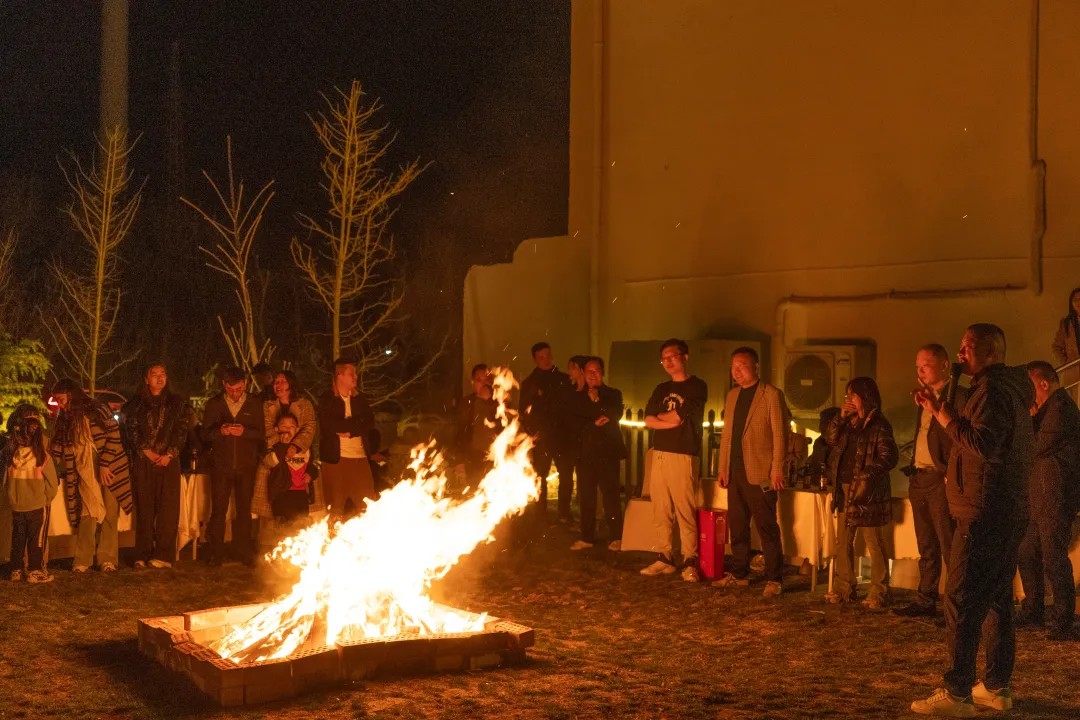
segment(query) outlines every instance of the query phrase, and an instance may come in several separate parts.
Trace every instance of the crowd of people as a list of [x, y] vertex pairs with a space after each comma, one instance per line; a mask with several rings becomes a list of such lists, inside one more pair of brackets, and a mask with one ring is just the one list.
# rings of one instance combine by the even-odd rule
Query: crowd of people
[[[973, 717], [976, 705], [1006, 710], [1013, 704], [1009, 685], [1015, 660], [1015, 628], [1049, 624], [1048, 639], [1073, 640], [1075, 589], [1068, 553], [1072, 522], [1080, 508], [1080, 411], [1051, 363], [1039, 360], [1015, 368], [1005, 365], [1005, 333], [995, 325], [979, 322], [966, 329], [954, 364], [943, 345], [931, 342], [916, 351], [915, 434], [911, 459], [905, 467], [918, 547], [920, 578], [915, 600], [893, 610], [901, 616], [935, 616], [943, 567], [948, 570], [943, 599], [950, 667], [944, 675], [944, 687], [911, 705], [916, 713]], [[597, 489], [603, 499], [610, 550], [619, 551], [622, 522], [617, 467], [626, 450], [616, 427], [623, 410], [621, 391], [604, 384], [604, 363], [598, 358], [574, 356], [565, 375], [554, 366], [548, 343], [532, 347], [535, 368], [522, 384], [522, 410], [527, 430], [538, 439], [533, 465], [544, 486], [553, 463], [559, 474], [559, 520], [569, 522], [571, 478], [577, 476], [581, 509], [580, 538], [569, 549], [576, 551], [594, 547]], [[808, 462], [830, 492], [837, 532], [834, 590], [826, 596], [830, 603], [856, 603], [855, 545], [861, 537], [871, 558], [869, 590], [862, 604], [877, 611], [892, 604], [883, 530], [892, 520], [891, 474], [901, 456], [875, 380], [857, 376], [848, 383], [843, 405], [821, 413], [821, 435]], [[761, 379], [758, 353], [742, 346], [731, 355], [732, 386], [725, 399], [717, 481], [726, 489], [731, 558], [727, 573], [711, 582], [723, 590], [751, 585], [751, 519], [761, 541], [765, 599], [782, 596], [784, 555], [776, 510], [778, 491], [784, 487], [790, 418], [782, 390]], [[645, 488], [652, 506], [657, 556], [640, 574], [651, 576], [679, 573], [687, 582], [699, 582], [697, 513], [701, 443], [707, 384], [688, 371], [688, 343], [672, 338], [660, 346], [660, 362], [670, 379], [657, 386], [645, 407], [645, 425], [653, 432], [645, 461]], [[463, 405], [462, 436], [485, 427], [488, 367], [480, 364], [473, 369], [474, 392]], [[1080, 289], [1070, 297], [1070, 315], [1061, 325], [1075, 357]], [[1019, 568], [1025, 594], [1020, 610], [1014, 613], [1012, 581]], [[976, 655], [981, 642], [988, 658], [983, 680], [976, 679]], [[1044, 576], [1048, 579], [1055, 603], [1046, 607]], [[971, 378], [968, 388], [960, 385], [961, 374]]]
[[[95, 567], [105, 575], [119, 569], [118, 521], [121, 509], [135, 517], [134, 569], [169, 568], [176, 559], [181, 497], [181, 463], [209, 471], [210, 489], [207, 563], [217, 566], [230, 559], [252, 567], [257, 557], [257, 535], [252, 526], [253, 515], [286, 532], [319, 508], [326, 508], [332, 519], [342, 519], [363, 510], [363, 500], [376, 497], [375, 468], [385, 461], [372, 409], [357, 388], [357, 361], [343, 357], [334, 363], [332, 385], [315, 406], [306, 396], [297, 376], [286, 369], [276, 373], [265, 365], [254, 370], [261, 392], [250, 392], [251, 380], [239, 367], [229, 367], [221, 375], [221, 391], [206, 400], [199, 420], [190, 402], [170, 390], [165, 363], [150, 364], [134, 397], [118, 414], [86, 394], [77, 382], [63, 378], [50, 389], [57, 411], [46, 434], [43, 415], [31, 404], [20, 404], [9, 417], [2, 455], [6, 491], [12, 512], [11, 580], [42, 584], [53, 579], [46, 565], [50, 506], [57, 492], [63, 492], [65, 510], [74, 535], [73, 572], [82, 574]], [[229, 548], [225, 541], [230, 504], [233, 508]], [[312, 447], [318, 438], [321, 463], [312, 462]]]
[[[207, 400], [199, 422], [189, 402], [171, 391], [164, 363], [148, 366], [136, 395], [117, 417], [72, 380], [60, 380], [50, 391], [58, 409], [47, 434], [39, 410], [25, 403], [11, 414], [0, 460], [12, 514], [11, 581], [49, 582], [46, 547], [50, 505], [59, 491], [75, 537], [73, 573], [118, 571], [118, 520], [121, 509], [135, 516], [134, 568], [168, 568], [176, 558], [182, 453], [204, 454], [209, 468], [211, 495], [207, 561], [218, 566], [226, 559], [225, 533], [230, 501], [233, 505], [231, 559], [252, 566], [258, 554], [251, 514], [288, 529], [322, 506], [337, 520], [362, 511], [365, 500], [375, 498], [382, 456], [372, 408], [358, 391], [356, 360], [335, 360], [331, 387], [313, 405], [293, 373], [257, 367], [259, 394], [239, 367], [224, 370], [220, 392]], [[914, 356], [919, 387], [913, 391], [916, 430], [911, 459], [905, 467], [919, 554], [920, 581], [915, 600], [893, 611], [904, 616], [932, 616], [943, 599], [950, 667], [943, 688], [912, 705], [914, 712], [967, 717], [977, 704], [1006, 710], [1015, 655], [1015, 628], [1050, 623], [1049, 638], [1072, 639], [1075, 595], [1068, 553], [1072, 521], [1080, 507], [1080, 411], [1048, 361], [1007, 367], [1005, 333], [995, 325], [979, 322], [966, 329], [954, 364], [942, 344], [926, 344]], [[565, 374], [555, 366], [551, 347], [542, 341], [531, 348], [535, 368], [520, 384], [522, 428], [534, 438], [532, 463], [540, 481], [537, 508], [546, 523], [548, 474], [558, 471], [558, 521], [573, 525], [571, 501], [576, 479], [580, 534], [569, 550], [591, 549], [598, 543], [597, 500], [602, 502], [607, 549], [620, 552], [623, 518], [619, 463], [628, 455], [619, 423], [624, 411], [622, 392], [606, 384], [603, 358], [573, 355]], [[761, 541], [765, 599], [783, 595], [784, 554], [776, 510], [792, 428], [783, 392], [760, 377], [760, 360], [754, 348], [740, 347], [732, 353], [716, 479], [726, 489], [731, 558], [727, 573], [711, 582], [717, 588], [734, 589], [751, 585], [751, 520]], [[855, 545], [861, 537], [872, 559], [866, 606], [877, 610], [892, 605], [883, 529], [892, 519], [890, 475], [901, 455], [874, 379], [858, 376], [848, 383], [842, 406], [824, 411], [810, 464], [830, 493], [838, 534], [832, 603], [856, 603]], [[668, 378], [654, 389], [645, 407], [645, 426], [651, 430], [643, 485], [652, 505], [656, 558], [639, 572], [647, 577], [679, 573], [684, 581], [699, 582], [697, 517], [707, 384], [689, 371], [690, 350], [685, 340], [671, 339], [661, 343], [659, 360]], [[498, 429], [491, 371], [481, 363], [471, 371], [472, 391], [459, 402], [451, 458], [472, 485], [490, 469], [489, 451]], [[1067, 359], [1078, 356], [1080, 289], [1076, 290], [1054, 346]], [[1014, 614], [1012, 581], [1018, 567], [1026, 596]], [[975, 659], [981, 641], [987, 645], [985, 678], [977, 682]], [[948, 570], [943, 597], [938, 597], [943, 568]], [[1046, 604], [1044, 574], [1055, 600]], [[311, 454], [318, 441], [318, 468]]]

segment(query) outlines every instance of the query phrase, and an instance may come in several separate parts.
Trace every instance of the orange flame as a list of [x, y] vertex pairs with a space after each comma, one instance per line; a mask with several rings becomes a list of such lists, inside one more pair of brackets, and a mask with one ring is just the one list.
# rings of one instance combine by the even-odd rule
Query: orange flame
[[416, 478], [403, 480], [370, 503], [362, 515], [332, 526], [325, 519], [282, 541], [267, 557], [288, 562], [299, 569], [299, 579], [291, 590], [247, 622], [234, 628], [212, 646], [222, 657], [238, 663], [283, 658], [305, 648], [342, 641], [393, 636], [407, 632], [422, 634], [481, 631], [487, 618], [438, 606], [426, 595], [432, 582], [445, 576], [454, 565], [481, 543], [493, 541], [492, 531], [504, 517], [519, 513], [539, 495], [537, 479], [527, 457], [533, 441], [519, 431], [517, 416], [505, 403], [515, 382], [509, 370], [496, 369], [493, 395], [498, 405], [497, 418], [504, 426], [489, 450], [493, 466], [470, 496], [459, 501], [445, 496], [444, 460], [433, 442], [413, 448], [410, 466]]

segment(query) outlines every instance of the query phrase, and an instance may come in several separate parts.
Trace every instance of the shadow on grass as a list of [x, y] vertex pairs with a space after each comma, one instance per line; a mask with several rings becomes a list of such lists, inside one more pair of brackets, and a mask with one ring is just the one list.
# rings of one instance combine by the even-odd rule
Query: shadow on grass
[[157, 715], [165, 717], [187, 717], [200, 716], [218, 710], [217, 705], [199, 691], [186, 677], [168, 670], [149, 658], [139, 653], [136, 640], [132, 639], [88, 644], [74, 644], [68, 647], [75, 653], [81, 655], [87, 665], [105, 672], [112, 679], [114, 687], [125, 687], [143, 708], [154, 708]]

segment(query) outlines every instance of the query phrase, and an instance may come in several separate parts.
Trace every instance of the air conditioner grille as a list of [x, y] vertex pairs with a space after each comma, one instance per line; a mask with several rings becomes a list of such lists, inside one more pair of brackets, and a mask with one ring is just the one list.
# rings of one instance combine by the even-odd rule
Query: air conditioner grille
[[784, 391], [789, 403], [797, 410], [808, 411], [815, 411], [824, 406], [831, 405], [833, 396], [833, 368], [828, 358], [818, 354], [804, 354], [793, 360], [786, 368], [784, 382]]

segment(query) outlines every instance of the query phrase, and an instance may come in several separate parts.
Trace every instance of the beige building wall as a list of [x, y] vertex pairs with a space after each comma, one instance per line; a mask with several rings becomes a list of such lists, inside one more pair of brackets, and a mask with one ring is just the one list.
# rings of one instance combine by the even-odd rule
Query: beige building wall
[[[1008, 333], [1010, 362], [1045, 358], [1070, 289], [1080, 281], [1080, 125], [1080, 2], [1035, 0], [769, 2], [705, 0], [574, 0], [572, 21], [570, 227], [580, 265], [540, 268], [527, 241], [511, 265], [472, 271], [467, 296], [503, 296], [503, 302], [466, 307], [466, 355], [494, 357], [512, 331], [519, 360], [526, 338], [560, 337], [560, 345], [588, 343], [606, 357], [615, 342], [681, 336], [691, 339], [763, 339], [770, 371], [776, 379], [786, 349], [811, 341], [868, 340], [876, 344], [876, 374], [901, 443], [911, 437], [914, 350], [936, 340], [954, 349], [966, 324], [995, 321]], [[522, 316], [525, 305], [548, 312]]]

